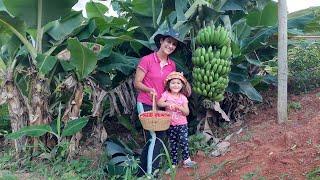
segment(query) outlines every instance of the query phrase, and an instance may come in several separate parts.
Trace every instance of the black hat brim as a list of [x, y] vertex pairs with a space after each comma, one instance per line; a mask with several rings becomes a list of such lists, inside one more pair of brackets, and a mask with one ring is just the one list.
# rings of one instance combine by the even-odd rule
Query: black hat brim
[[176, 40], [177, 40], [178, 43], [177, 48], [179, 48], [184, 45], [184, 42], [182, 41], [181, 40], [169, 35], [159, 34], [157, 34], [154, 38], [155, 45], [156, 45], [159, 50], [160, 46], [160, 39], [164, 39], [165, 38], [170, 37]]

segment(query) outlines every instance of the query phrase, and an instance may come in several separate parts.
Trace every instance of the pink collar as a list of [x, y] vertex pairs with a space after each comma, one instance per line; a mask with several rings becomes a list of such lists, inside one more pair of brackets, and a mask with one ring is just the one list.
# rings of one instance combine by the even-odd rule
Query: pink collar
[[[154, 58], [155, 62], [160, 63], [160, 60], [157, 55], [155, 51], [154, 54]], [[173, 63], [171, 61], [168, 57], [168, 61], [167, 62], [169, 65]]]

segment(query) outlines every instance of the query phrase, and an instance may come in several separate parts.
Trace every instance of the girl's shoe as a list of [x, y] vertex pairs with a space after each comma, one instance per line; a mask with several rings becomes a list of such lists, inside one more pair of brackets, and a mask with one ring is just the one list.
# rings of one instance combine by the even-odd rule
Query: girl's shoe
[[183, 162], [183, 167], [186, 168], [193, 168], [197, 166], [197, 163], [196, 162], [191, 160], [192, 159], [188, 159]]

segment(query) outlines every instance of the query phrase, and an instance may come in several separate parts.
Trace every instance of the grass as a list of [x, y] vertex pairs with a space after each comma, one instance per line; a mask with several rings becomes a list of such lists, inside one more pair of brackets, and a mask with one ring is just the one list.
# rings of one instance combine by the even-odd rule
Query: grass
[[[0, 180], [5, 179], [26, 179], [42, 179], [55, 180], [53, 179], [71, 180], [84, 179], [93, 180], [97, 179], [101, 180], [106, 179], [116, 180], [121, 179], [138, 179], [135, 175], [136, 166], [138, 166], [138, 161], [134, 161], [133, 165], [130, 160], [127, 165], [122, 163], [114, 166], [116, 171], [124, 167], [124, 173], [119, 174], [105, 171], [110, 162], [110, 157], [108, 157], [106, 152], [95, 160], [90, 159], [87, 157], [79, 157], [76, 159], [69, 161], [66, 160], [66, 156], [62, 153], [49, 152], [45, 151], [40, 148], [40, 151], [35, 154], [25, 153], [24, 157], [17, 159], [15, 156], [14, 150], [6, 146], [5, 149], [0, 149]], [[168, 150], [164, 147], [165, 153], [161, 154], [157, 157], [164, 156], [166, 161], [165, 163], [172, 169], [172, 164]], [[142, 177], [142, 179], [147, 178], [155, 179], [153, 177], [156, 173]], [[176, 171], [174, 170], [170, 175], [172, 180], [175, 178]], [[163, 176], [162, 172], [160, 168], [159, 177]], [[52, 153], [56, 154], [51, 157]]]
[[12, 172], [6, 170], [4, 171], [0, 171], [0, 180], [18, 180], [18, 177], [13, 174]]
[[309, 180], [320, 180], [320, 166], [307, 173], [306, 178]]
[[[3, 152], [0, 152], [0, 180], [5, 179], [21, 179], [17, 177], [25, 177], [26, 175], [32, 179], [69, 179], [105, 179], [105, 174], [103, 170], [103, 156], [98, 161], [100, 162], [96, 162], [86, 157], [81, 157], [78, 159], [72, 160], [69, 162], [64, 159], [59, 158], [54, 161], [49, 161], [42, 159], [31, 158], [30, 155], [17, 160], [14, 156], [14, 150], [8, 149]], [[16, 173], [18, 172], [24, 172], [22, 173]]]

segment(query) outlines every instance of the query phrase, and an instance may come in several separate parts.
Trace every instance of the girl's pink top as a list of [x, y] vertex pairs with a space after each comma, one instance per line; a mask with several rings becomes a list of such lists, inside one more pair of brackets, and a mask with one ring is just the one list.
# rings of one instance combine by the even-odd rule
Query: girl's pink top
[[[138, 68], [140, 68], [144, 73], [145, 71], [145, 76], [142, 82], [142, 83], [148, 87], [153, 88], [156, 90], [157, 94], [157, 100], [160, 99], [161, 94], [164, 92], [164, 81], [168, 74], [174, 71], [176, 71], [176, 66], [174, 62], [170, 59], [168, 59], [168, 63], [164, 67], [160, 68], [160, 61], [156, 54], [156, 52], [155, 52], [143, 57], [142, 58], [138, 64]], [[138, 94], [137, 101], [145, 104], [152, 105], [152, 99], [149, 93], [144, 92], [140, 91]]]
[[[170, 92], [166, 91], [162, 94], [162, 97], [166, 102], [174, 104], [181, 106], [186, 103], [188, 103], [188, 100], [186, 96], [181, 93], [180, 93], [178, 97], [172, 95]], [[171, 112], [172, 116], [171, 124], [172, 126], [183, 125], [187, 124], [187, 119], [185, 115], [179, 110], [175, 109], [173, 110], [169, 108], [166, 107], [166, 111]]]

